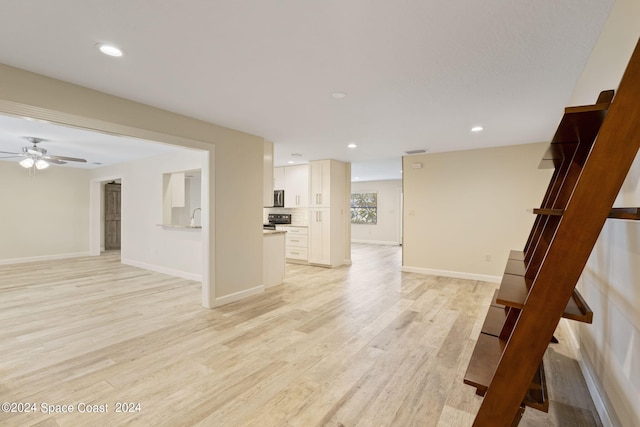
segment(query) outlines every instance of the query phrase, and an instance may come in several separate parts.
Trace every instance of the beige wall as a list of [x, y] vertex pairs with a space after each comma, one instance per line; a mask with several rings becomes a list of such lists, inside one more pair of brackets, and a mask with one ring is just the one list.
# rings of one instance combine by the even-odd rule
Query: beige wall
[[[591, 325], [569, 322], [576, 337], [579, 350], [579, 362], [590, 390], [605, 426], [640, 426], [640, 323], [640, 222], [615, 220], [607, 220], [584, 271], [579, 286], [583, 295], [594, 311], [594, 319]], [[640, 35], [640, 0], [617, 0], [571, 98], [572, 105], [593, 103], [599, 91], [617, 88], [627, 63]], [[635, 161], [616, 202], [616, 206], [640, 206], [640, 156]]]
[[0, 113], [10, 113], [111, 132], [210, 151], [211, 173], [209, 179], [211, 194], [208, 220], [213, 226], [208, 237], [209, 259], [205, 280], [203, 303], [211, 306], [262, 291], [262, 232], [261, 228], [262, 194], [263, 138], [208, 123], [21, 70], [0, 64]]
[[379, 244], [401, 244], [401, 238], [400, 228], [401, 220], [401, 213], [400, 204], [402, 184], [402, 180], [384, 180], [386, 181], [351, 182], [351, 192], [376, 192], [378, 196], [377, 218], [378, 222], [374, 225], [351, 224], [351, 240], [354, 242], [361, 242]]
[[[403, 270], [423, 273], [484, 280], [500, 281], [510, 250], [523, 248], [535, 216], [526, 211], [540, 205], [551, 175], [551, 170], [537, 169], [541, 158], [549, 143], [537, 143], [524, 145], [421, 155], [404, 157], [403, 162], [404, 189], [403, 234]], [[415, 169], [413, 164], [421, 164], [423, 168]]]
[[0, 161], [0, 199], [2, 206], [0, 217], [0, 263], [9, 263], [70, 256], [87, 255], [89, 248], [89, 172], [85, 170], [52, 166], [45, 170], [37, 171], [35, 176], [29, 177], [29, 171], [12, 162]]

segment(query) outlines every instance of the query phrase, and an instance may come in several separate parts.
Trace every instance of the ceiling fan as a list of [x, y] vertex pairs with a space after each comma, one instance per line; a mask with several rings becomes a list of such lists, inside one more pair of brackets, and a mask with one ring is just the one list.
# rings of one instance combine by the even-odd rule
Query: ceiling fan
[[21, 148], [23, 153], [16, 153], [0, 151], [0, 154], [10, 155], [8, 156], [0, 157], [1, 158], [6, 158], [23, 157], [25, 158], [18, 163], [25, 168], [34, 168], [39, 170], [46, 169], [51, 163], [60, 165], [65, 164], [70, 161], [75, 162], [82, 162], [86, 163], [85, 159], [62, 156], [56, 156], [47, 154], [47, 150], [38, 146], [38, 144], [46, 140], [35, 137], [26, 137], [24, 138], [34, 145]]

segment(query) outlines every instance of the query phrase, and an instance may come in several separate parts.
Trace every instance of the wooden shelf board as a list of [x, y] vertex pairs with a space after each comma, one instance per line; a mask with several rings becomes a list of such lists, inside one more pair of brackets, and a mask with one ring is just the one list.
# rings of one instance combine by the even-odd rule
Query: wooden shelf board
[[541, 215], [558, 216], [562, 216], [564, 212], [564, 209], [558, 209], [538, 208], [534, 208], [533, 211], [534, 214]]
[[526, 268], [525, 261], [521, 260], [509, 259], [507, 262], [504, 273], [506, 274], [510, 274], [524, 276], [526, 272]]
[[[574, 143], [578, 142], [592, 144], [596, 136], [605, 117], [610, 104], [605, 103], [586, 106], [574, 107], [566, 108], [563, 116], [552, 140], [552, 144]], [[579, 136], [576, 132], [580, 132]]]
[[[522, 309], [531, 285], [531, 280], [521, 275], [509, 274], [504, 274], [502, 282], [497, 295], [496, 302], [508, 306]], [[586, 323], [592, 323], [593, 317], [593, 312], [577, 290], [574, 289], [573, 294], [566, 307], [562, 317], [569, 319]]]
[[481, 332], [488, 335], [499, 337], [503, 327], [506, 318], [505, 311], [505, 307], [501, 308], [494, 306], [490, 306], [484, 321]]
[[610, 102], [606, 102], [602, 103], [598, 103], [589, 105], [578, 106], [574, 106], [566, 107], [564, 113], [565, 115], [570, 114], [568, 115], [575, 114], [583, 114], [587, 113], [607, 111], [610, 106]]
[[525, 256], [524, 251], [511, 250], [509, 255], [509, 259], [522, 260], [526, 259], [525, 258]]
[[[636, 220], [640, 220], [640, 207], [623, 207], [621, 208], [612, 208], [607, 218], [616, 219]], [[560, 216], [564, 215], [564, 210], [562, 209], [535, 208], [531, 211], [535, 214], [539, 215]]]
[[[487, 390], [492, 379], [503, 352], [505, 343], [498, 338], [484, 333], [480, 333], [479, 337], [469, 363], [464, 379], [464, 383], [477, 388], [478, 394], [483, 395]], [[543, 363], [541, 363], [526, 394], [525, 399], [523, 403], [528, 406], [548, 413], [548, 396], [544, 371]]]
[[563, 159], [568, 158], [572, 158], [578, 145], [577, 141], [568, 143], [551, 143], [543, 155], [543, 156], [539, 165], [539, 169], [551, 169], [559, 167], [562, 163]]
[[608, 218], [617, 219], [640, 220], [640, 208], [636, 207], [626, 207], [622, 208], [612, 208], [609, 214]]

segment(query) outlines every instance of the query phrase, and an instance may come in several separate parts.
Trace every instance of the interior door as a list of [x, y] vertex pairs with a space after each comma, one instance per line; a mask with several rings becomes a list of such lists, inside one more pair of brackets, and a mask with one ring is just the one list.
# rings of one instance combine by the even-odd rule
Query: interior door
[[105, 216], [105, 250], [121, 249], [121, 184], [117, 183], [109, 183], [105, 185]]

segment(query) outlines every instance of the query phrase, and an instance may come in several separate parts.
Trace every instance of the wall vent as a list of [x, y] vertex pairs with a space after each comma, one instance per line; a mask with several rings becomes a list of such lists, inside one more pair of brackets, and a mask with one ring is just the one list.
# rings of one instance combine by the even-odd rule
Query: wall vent
[[415, 149], [417, 150], [413, 150], [405, 151], [405, 152], [407, 155], [420, 154], [426, 153], [427, 150], [423, 149]]

